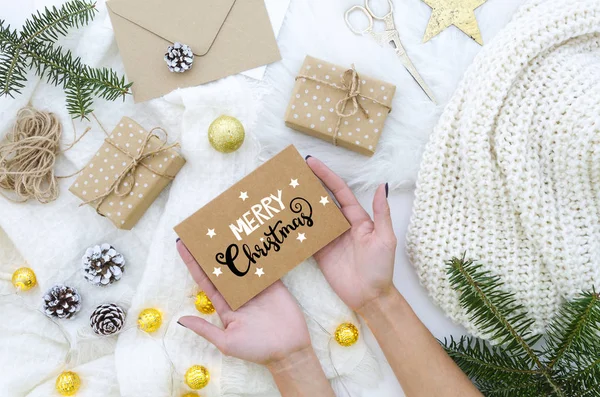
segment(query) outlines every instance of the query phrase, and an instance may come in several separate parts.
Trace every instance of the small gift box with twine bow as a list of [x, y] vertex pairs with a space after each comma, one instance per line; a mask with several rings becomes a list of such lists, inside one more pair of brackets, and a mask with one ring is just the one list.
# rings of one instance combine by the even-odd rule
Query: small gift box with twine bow
[[167, 144], [167, 136], [164, 130], [156, 128], [148, 132], [133, 120], [124, 116], [90, 162], [81, 172], [69, 190], [84, 201], [81, 205], [91, 204], [99, 214], [108, 218], [120, 229], [130, 230], [136, 224], [163, 189], [172, 181], [185, 163], [185, 159], [174, 149], [180, 144]]
[[368, 156], [373, 156], [388, 115], [396, 89], [394, 85], [366, 76], [360, 75], [353, 67], [349, 69], [307, 56], [296, 80], [294, 91], [285, 118], [286, 126], [307, 134], [330, 142], [334, 145], [343, 147]]

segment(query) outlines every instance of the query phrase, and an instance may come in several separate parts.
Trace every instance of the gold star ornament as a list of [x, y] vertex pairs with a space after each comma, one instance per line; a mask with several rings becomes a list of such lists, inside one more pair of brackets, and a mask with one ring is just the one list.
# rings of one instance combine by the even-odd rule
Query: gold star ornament
[[452, 25], [457, 27], [474, 40], [481, 45], [483, 45], [481, 34], [474, 12], [475, 9], [484, 4], [488, 0], [422, 0], [432, 8], [432, 14], [426, 30], [423, 42], [427, 42], [444, 30]]

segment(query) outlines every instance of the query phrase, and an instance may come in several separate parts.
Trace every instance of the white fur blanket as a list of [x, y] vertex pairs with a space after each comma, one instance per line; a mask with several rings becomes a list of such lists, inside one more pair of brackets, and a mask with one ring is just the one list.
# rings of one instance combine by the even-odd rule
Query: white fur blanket
[[[42, 293], [56, 283], [66, 283], [79, 289], [84, 301], [80, 315], [64, 324], [72, 338], [79, 337], [72, 366], [85, 380], [79, 396], [129, 396], [182, 394], [182, 374], [189, 365], [199, 363], [209, 367], [213, 379], [202, 395], [278, 395], [271, 380], [262, 368], [220, 355], [212, 345], [173, 324], [181, 314], [194, 313], [192, 297], [195, 287], [175, 252], [173, 226], [289, 143], [294, 143], [302, 153], [321, 157], [357, 189], [368, 189], [385, 180], [394, 188], [412, 186], [426, 140], [442, 108], [480, 47], [452, 27], [427, 45], [420, 43], [431, 10], [418, 0], [394, 0], [396, 21], [409, 55], [443, 104], [435, 108], [405, 71], [391, 49], [382, 49], [367, 37], [356, 37], [344, 26], [343, 12], [359, 0], [293, 0], [279, 39], [284, 60], [269, 67], [265, 81], [260, 83], [238, 75], [204, 86], [176, 91], [166, 97], [134, 106], [130, 97], [124, 103], [96, 101], [95, 113], [108, 130], [125, 114], [148, 128], [162, 126], [181, 143], [188, 163], [171, 186], [159, 197], [133, 231], [119, 231], [106, 219], [99, 217], [90, 207], [78, 207], [80, 201], [67, 191], [70, 180], [61, 181], [61, 195], [55, 203], [16, 205], [0, 200], [0, 225], [37, 274], [40, 286], [24, 296], [26, 305], [40, 307]], [[295, 76], [306, 53], [346, 66], [355, 63], [358, 71], [396, 84], [399, 88], [377, 154], [370, 159], [289, 130], [283, 124], [283, 115]], [[0, 390], [8, 391], [7, 396], [50, 396], [68, 346], [56, 326], [17, 303], [1, 297], [0, 348]], [[307, 261], [289, 274], [284, 281], [306, 309], [307, 315], [317, 320], [331, 332], [340, 321], [358, 321], [336, 297], [312, 261]], [[123, 69], [103, 2], [99, 0], [96, 21], [63, 41], [65, 45], [91, 65]], [[104, 290], [86, 283], [79, 271], [80, 259], [86, 247], [102, 242], [110, 242], [127, 257], [127, 274], [120, 282]], [[69, 143], [72, 126], [64, 107], [63, 91], [31, 77], [30, 82], [16, 100], [0, 98], [0, 127], [3, 134], [11, 127], [17, 110], [29, 101], [37, 108], [58, 113], [65, 128], [64, 144]], [[362, 338], [356, 346], [343, 350], [332, 343], [332, 355], [338, 371], [352, 391], [367, 387], [378, 379], [378, 367]], [[240, 151], [223, 156], [210, 148], [206, 138], [207, 127], [214, 118], [223, 113], [238, 117], [246, 127], [248, 139]], [[88, 317], [95, 305], [107, 302], [118, 302], [128, 309], [128, 329], [117, 338], [97, 339], [89, 337]], [[95, 129], [59, 161], [58, 174], [69, 174], [85, 165], [101, 144], [103, 135], [95, 124], [76, 122], [79, 133], [89, 124]], [[491, 0], [477, 12], [485, 41], [489, 40], [504, 26], [521, 0]], [[139, 309], [158, 306], [165, 314], [165, 326], [150, 338], [133, 328]], [[309, 319], [312, 339], [328, 377], [336, 376], [327, 349], [329, 338]], [[14, 270], [11, 263], [1, 263], [3, 272]], [[10, 292], [10, 287], [2, 283], [0, 293]], [[173, 382], [169, 361], [174, 363]]]

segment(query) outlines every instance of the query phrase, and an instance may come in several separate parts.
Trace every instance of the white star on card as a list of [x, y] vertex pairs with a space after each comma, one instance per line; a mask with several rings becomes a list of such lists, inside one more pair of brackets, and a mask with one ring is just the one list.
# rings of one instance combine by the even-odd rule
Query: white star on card
[[298, 233], [298, 235], [297, 240], [298, 240], [302, 243], [305, 239], [306, 241], [305, 233]]
[[329, 203], [328, 198], [327, 196], [321, 196], [321, 200], [319, 202], [324, 206]]
[[211, 273], [213, 274], [217, 277], [222, 274], [221, 267], [214, 267], [214, 271]]
[[240, 194], [239, 198], [243, 200], [244, 202], [247, 198], [248, 200], [248, 196], [247, 192], [240, 192]]
[[208, 231], [206, 235], [210, 237], [212, 239], [215, 235], [216, 237], [215, 229], [208, 229]]
[[263, 270], [263, 268], [257, 268], [255, 274], [255, 275], [259, 276], [259, 278], [263, 275], [265, 274]]
[[295, 189], [298, 185], [299, 187], [298, 179], [291, 179], [291, 181], [289, 185], [293, 187]]

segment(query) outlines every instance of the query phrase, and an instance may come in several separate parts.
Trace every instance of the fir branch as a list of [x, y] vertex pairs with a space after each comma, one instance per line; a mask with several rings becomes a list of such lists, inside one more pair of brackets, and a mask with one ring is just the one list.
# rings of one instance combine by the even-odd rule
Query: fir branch
[[488, 381], [478, 382], [476, 386], [486, 397], [530, 397], [534, 396], [538, 397], [552, 395], [549, 393], [540, 391], [539, 381], [533, 379], [525, 380], [520, 383], [508, 384]]
[[573, 301], [565, 303], [549, 327], [546, 340], [547, 342], [547, 349], [546, 356], [549, 357], [548, 369], [551, 370], [555, 365], [560, 364], [561, 359], [573, 351], [579, 351], [582, 345], [589, 345], [598, 340], [598, 330], [600, 327], [600, 295], [594, 291], [590, 293], [585, 293]]
[[67, 34], [69, 28], [86, 25], [92, 20], [96, 12], [95, 3], [85, 0], [70, 0], [59, 8], [46, 9], [42, 12], [38, 12], [25, 22], [24, 27], [20, 35], [16, 30], [12, 30], [0, 19], [0, 94], [13, 96], [23, 88], [26, 80], [26, 68], [33, 68], [38, 75], [49, 82], [65, 89], [67, 96], [67, 108], [74, 117], [86, 118], [91, 109], [93, 95], [107, 100], [115, 100], [130, 93], [131, 83], [127, 83], [124, 76], [120, 77], [114, 70], [105, 68], [92, 68], [82, 63], [80, 57], [74, 57], [70, 51], [65, 51], [60, 47], [54, 47], [53, 43], [61, 35]]
[[463, 336], [458, 341], [451, 337], [449, 342], [446, 338], [442, 344], [447, 352], [459, 365], [468, 376], [473, 379], [487, 378], [492, 377], [502, 378], [502, 380], [521, 381], [525, 379], [529, 379], [532, 375], [540, 375], [542, 371], [532, 369], [527, 361], [519, 357], [510, 356], [502, 353], [503, 349], [497, 346], [493, 346], [477, 338]]
[[85, 71], [85, 77], [92, 82], [93, 94], [107, 100], [115, 100], [120, 97], [124, 97], [129, 94], [129, 90], [133, 83], [127, 83], [124, 76], [120, 78], [114, 70], [106, 68], [91, 68], [87, 67]]
[[[53, 41], [57, 39], [59, 34], [67, 34], [67, 29], [74, 26], [78, 27], [89, 22], [97, 11], [94, 3], [90, 3], [80, 0], [73, 0], [66, 3], [59, 9], [53, 7], [50, 11], [47, 7], [44, 13], [33, 14], [31, 19], [26, 20], [21, 35], [13, 34], [0, 36], [2, 40], [2, 46], [12, 50], [6, 52], [11, 59], [7, 66], [3, 57], [2, 70], [0, 70], [0, 81], [3, 85], [0, 94], [13, 96], [12, 92], [19, 93], [25, 79], [24, 65], [25, 61], [23, 54], [27, 49], [28, 45], [36, 46], [42, 43], [37, 40], [48, 41]], [[4, 21], [0, 21], [1, 28]]]
[[454, 258], [447, 263], [451, 286], [460, 293], [460, 302], [482, 333], [491, 335], [491, 339], [509, 350], [526, 356], [541, 369], [543, 367], [532, 347], [540, 337], [532, 335], [530, 328], [533, 321], [527, 318], [524, 307], [517, 304], [512, 294], [501, 291], [500, 278], [481, 270], [481, 265], [474, 264], [472, 260], [466, 261], [464, 255], [462, 259]]
[[564, 395], [560, 387], [548, 372], [535, 351], [532, 347], [541, 337], [532, 334], [531, 327], [533, 320], [528, 318], [524, 307], [516, 302], [513, 294], [502, 291], [500, 278], [482, 270], [481, 265], [474, 264], [472, 260], [466, 261], [464, 255], [462, 259], [454, 258], [447, 263], [451, 286], [460, 293], [460, 302], [482, 333], [491, 335], [492, 339], [501, 345], [509, 353], [522, 359], [528, 360], [541, 374], [556, 396], [563, 397]]
[[565, 355], [563, 360], [568, 361], [571, 365], [563, 365], [560, 369], [560, 381], [568, 396], [575, 395], [579, 395], [587, 392], [592, 394], [595, 390], [600, 396], [600, 390], [597, 388], [600, 387], [600, 348], [596, 340], [596, 344], [592, 346], [581, 346], [580, 351], [570, 353]]
[[81, 79], [77, 78], [70, 81], [65, 91], [66, 93], [66, 102], [68, 111], [72, 118], [89, 119], [87, 115], [93, 111], [92, 106], [93, 102], [91, 90]]
[[600, 396], [600, 384], [597, 384], [597, 385], [590, 389], [583, 392], [581, 393], [583, 394], [574, 394], [574, 396], [583, 397], [596, 397]]
[[11, 30], [10, 25], [4, 26], [5, 22], [0, 19], [0, 95], [5, 96], [10, 96], [14, 98], [14, 93], [20, 94], [26, 80], [24, 66], [26, 62], [25, 58], [18, 50], [18, 34], [16, 30]]
[[45, 8], [43, 14], [39, 11], [26, 21], [20, 36], [23, 46], [35, 39], [43, 41], [56, 41], [59, 35], [66, 35], [69, 28], [73, 27], [77, 28], [81, 26], [86, 25], [93, 19], [97, 10], [94, 3], [82, 0], [73, 0], [66, 3], [59, 9], [53, 6], [52, 9]]
[[5, 21], [0, 19], [0, 52], [5, 52], [6, 46], [11, 45], [17, 45], [19, 41], [18, 40], [18, 35], [17, 31], [10, 28], [10, 25], [5, 25], [6, 23]]
[[550, 325], [544, 349], [540, 351], [531, 347], [540, 339], [530, 332], [531, 323], [522, 307], [516, 304], [514, 296], [501, 290], [502, 284], [499, 278], [491, 275], [464, 258], [454, 258], [448, 263], [451, 284], [460, 294], [461, 305], [465, 308], [477, 325], [480, 332], [490, 335], [505, 345], [494, 346], [487, 342], [472, 337], [463, 337], [459, 340], [445, 340], [442, 344], [451, 357], [487, 397], [531, 397], [535, 396], [558, 397], [600, 397], [600, 339], [598, 335], [600, 327], [600, 295], [595, 292], [583, 293], [575, 299], [565, 303]]
[[80, 58], [74, 58], [70, 51], [63, 51], [61, 47], [54, 48], [52, 45], [41, 45], [34, 51], [27, 49], [27, 55], [31, 61], [31, 65], [35, 68], [36, 73], [42, 78], [46, 77], [47, 81], [53, 84], [66, 87], [70, 80], [79, 78], [90, 88], [91, 92], [107, 100], [113, 100], [128, 94], [132, 83], [126, 83], [124, 77], [120, 79], [114, 71], [105, 68], [101, 69], [90, 68], [86, 65], [82, 64]]

